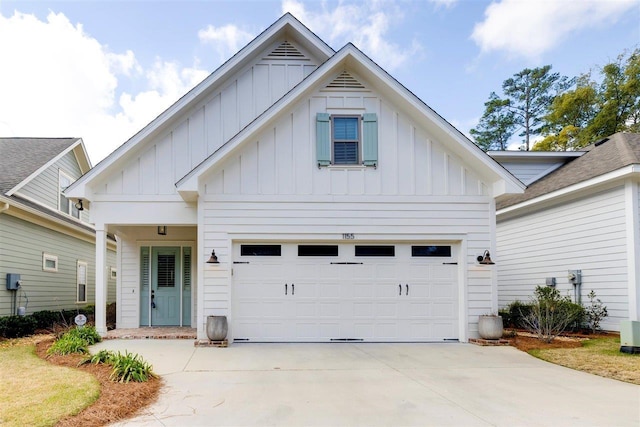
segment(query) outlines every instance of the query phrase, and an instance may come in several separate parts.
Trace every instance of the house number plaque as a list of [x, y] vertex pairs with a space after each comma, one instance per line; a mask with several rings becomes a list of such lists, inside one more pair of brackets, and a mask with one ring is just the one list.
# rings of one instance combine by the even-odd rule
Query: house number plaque
[[342, 236], [343, 239], [346, 240], [353, 240], [355, 239], [355, 235], [352, 233], [343, 233]]

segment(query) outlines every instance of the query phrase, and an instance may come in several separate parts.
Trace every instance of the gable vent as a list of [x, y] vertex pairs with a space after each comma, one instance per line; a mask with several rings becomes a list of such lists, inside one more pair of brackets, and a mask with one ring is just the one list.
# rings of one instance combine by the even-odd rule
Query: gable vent
[[297, 48], [287, 41], [284, 41], [269, 54], [266, 58], [296, 58], [303, 59], [304, 56]]
[[333, 88], [346, 89], [344, 88], [353, 89], [364, 89], [365, 87], [357, 80], [347, 72], [343, 71], [339, 76], [326, 86], [329, 88]]

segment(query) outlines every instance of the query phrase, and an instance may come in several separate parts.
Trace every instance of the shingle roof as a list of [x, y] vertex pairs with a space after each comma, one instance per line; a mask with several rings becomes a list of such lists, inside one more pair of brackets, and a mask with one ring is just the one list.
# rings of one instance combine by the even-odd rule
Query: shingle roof
[[608, 138], [585, 147], [582, 151], [588, 151], [584, 155], [569, 162], [558, 169], [529, 185], [523, 194], [507, 196], [497, 200], [496, 205], [497, 210], [503, 209], [567, 187], [605, 174], [633, 164], [640, 164], [640, 134], [634, 133], [624, 133], [620, 132], [613, 135]]
[[0, 194], [5, 194], [10, 190], [52, 159], [80, 139], [78, 138], [0, 138]]

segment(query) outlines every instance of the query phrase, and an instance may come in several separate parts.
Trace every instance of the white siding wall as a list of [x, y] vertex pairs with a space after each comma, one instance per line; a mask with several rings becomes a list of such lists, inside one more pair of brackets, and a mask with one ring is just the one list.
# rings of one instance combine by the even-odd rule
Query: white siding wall
[[159, 137], [142, 147], [139, 153], [131, 158], [128, 163], [118, 168], [94, 188], [94, 194], [123, 195], [131, 194], [154, 195], [176, 194], [175, 183], [242, 129], [315, 69], [320, 62], [308, 55], [300, 59], [267, 59], [266, 55], [281, 42], [278, 42], [266, 49], [262, 59], [233, 76], [226, 82], [215, 88], [207, 99], [184, 116], [176, 118], [174, 123]]
[[357, 241], [394, 240], [424, 240], [461, 239], [462, 251], [466, 256], [461, 265], [462, 280], [466, 280], [466, 295], [461, 296], [468, 304], [467, 318], [470, 336], [477, 336], [477, 316], [492, 311], [492, 285], [494, 278], [494, 268], [478, 266], [475, 257], [491, 246], [492, 200], [487, 197], [434, 197], [427, 200], [421, 197], [381, 196], [375, 198], [358, 195], [343, 197], [310, 196], [305, 198], [288, 198], [280, 196], [278, 201], [269, 196], [237, 197], [220, 195], [204, 197], [204, 251], [214, 248], [222, 264], [216, 267], [204, 266], [203, 313], [198, 326], [203, 331], [206, 315], [223, 314], [231, 316], [231, 273], [229, 269], [231, 259], [232, 239], [309, 240], [340, 240], [343, 233], [354, 233]]
[[[406, 116], [372, 92], [337, 92], [321, 91], [311, 98], [300, 103], [256, 139], [246, 144], [220, 167], [216, 169], [206, 183], [204, 191], [208, 194], [264, 194], [297, 195], [320, 194], [347, 195], [487, 195], [487, 185], [479, 180], [475, 172], [466, 167], [463, 160], [450, 152]], [[379, 164], [377, 168], [347, 167], [318, 168], [315, 159], [315, 117], [318, 112], [363, 114], [374, 112], [378, 114], [379, 143]]]
[[582, 302], [588, 302], [587, 294], [593, 289], [608, 308], [609, 316], [601, 326], [609, 330], [619, 330], [619, 321], [628, 317], [628, 293], [624, 186], [608, 187], [595, 194], [556, 206], [507, 220], [498, 219], [497, 230], [497, 250], [495, 259], [498, 270], [499, 303], [501, 307], [515, 300], [528, 301], [536, 285], [544, 285], [546, 277], [556, 277], [557, 287], [563, 294], [573, 295], [573, 287], [568, 281], [568, 270], [582, 270]]
[[[168, 226], [166, 236], [158, 236], [156, 227], [120, 227], [116, 233], [121, 242], [121, 250], [120, 259], [122, 271], [118, 271], [120, 282], [120, 293], [118, 299], [118, 311], [117, 328], [138, 328], [140, 323], [140, 246], [178, 246], [175, 242], [183, 243], [188, 242], [193, 242], [193, 257], [195, 261], [197, 255], [195, 242], [196, 238], [196, 227], [186, 227]], [[195, 304], [197, 287], [194, 272], [192, 288], [194, 305], [192, 307], [192, 317], [195, 316], [196, 308]]]

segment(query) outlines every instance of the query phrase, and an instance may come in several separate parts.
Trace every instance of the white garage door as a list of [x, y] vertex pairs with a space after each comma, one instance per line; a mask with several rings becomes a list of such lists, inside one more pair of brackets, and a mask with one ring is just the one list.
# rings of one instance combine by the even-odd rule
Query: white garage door
[[244, 243], [234, 245], [232, 335], [237, 340], [272, 342], [318, 342], [359, 340], [374, 342], [414, 342], [453, 340], [458, 339], [458, 287], [456, 246], [448, 244], [355, 244], [307, 243], [257, 244]]

